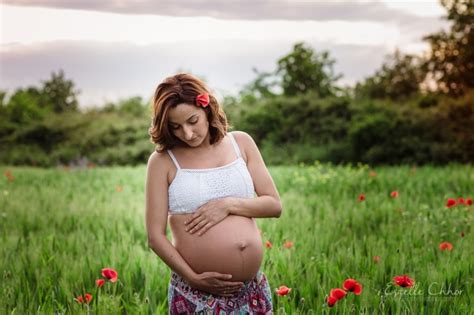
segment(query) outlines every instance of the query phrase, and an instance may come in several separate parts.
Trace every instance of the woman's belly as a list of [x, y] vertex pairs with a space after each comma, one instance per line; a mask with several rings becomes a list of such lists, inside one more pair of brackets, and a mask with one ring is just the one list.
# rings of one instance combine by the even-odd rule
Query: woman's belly
[[172, 231], [175, 247], [181, 255], [195, 272], [199, 273], [212, 271], [221, 273], [232, 274], [232, 281], [243, 281], [253, 279], [260, 267], [263, 256], [263, 250], [262, 243], [259, 232], [254, 219], [241, 216], [229, 215], [222, 221], [212, 227], [200, 236], [196, 233], [191, 234], [185, 231], [184, 221], [192, 215], [190, 214], [184, 215], [169, 215], [169, 223]]

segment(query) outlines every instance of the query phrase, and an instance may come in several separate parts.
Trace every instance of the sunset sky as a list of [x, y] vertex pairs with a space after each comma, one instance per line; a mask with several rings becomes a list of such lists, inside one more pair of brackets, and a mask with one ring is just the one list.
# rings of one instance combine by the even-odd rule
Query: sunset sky
[[11, 91], [17, 88], [32, 85], [39, 86], [41, 81], [49, 78], [52, 71], [64, 70], [67, 78], [72, 79], [80, 91], [79, 100], [82, 107], [99, 106], [108, 101], [139, 95], [148, 100], [157, 84], [166, 77], [180, 71], [188, 71], [205, 79], [218, 97], [235, 93], [255, 77], [252, 67], [262, 71], [274, 70], [278, 59], [290, 52], [294, 43], [304, 41], [317, 51], [328, 50], [336, 61], [335, 70], [344, 76], [338, 83], [351, 85], [378, 70], [386, 55], [398, 48], [404, 52], [420, 54], [427, 51], [427, 45], [422, 40], [423, 36], [449, 27], [449, 23], [442, 18], [446, 13], [437, 1], [329, 1], [249, 0], [212, 1], [192, 0], [181, 1], [123, 0], [105, 1], [83, 0], [1, 0], [0, 89]]

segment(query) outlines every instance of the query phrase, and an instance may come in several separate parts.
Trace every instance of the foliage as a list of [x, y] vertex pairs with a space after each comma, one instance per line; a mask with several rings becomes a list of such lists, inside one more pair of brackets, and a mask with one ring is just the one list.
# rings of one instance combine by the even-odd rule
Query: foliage
[[380, 69], [375, 72], [375, 74], [356, 84], [355, 91], [356, 96], [360, 98], [379, 99], [384, 99], [399, 100], [408, 98], [419, 92], [420, 88], [420, 84], [424, 81], [426, 75], [423, 71], [421, 67], [422, 60], [418, 57], [411, 55], [404, 55], [397, 49], [394, 54], [388, 57]]
[[426, 62], [425, 67], [431, 74], [431, 78], [436, 82], [438, 91], [453, 96], [458, 96], [464, 94], [468, 90], [474, 88], [474, 2], [471, 0], [442, 0], [441, 2], [448, 12], [447, 19], [453, 22], [449, 32], [443, 31], [429, 35], [424, 38], [431, 46], [430, 56]]
[[282, 80], [281, 85], [284, 95], [289, 96], [293, 96], [310, 92], [315, 93], [322, 98], [334, 95], [336, 90], [335, 83], [341, 76], [334, 73], [333, 67], [335, 60], [330, 58], [328, 50], [321, 53], [316, 52], [309, 46], [302, 42], [295, 44], [291, 53], [278, 60], [278, 66], [276, 74], [280, 76]]
[[45, 103], [52, 108], [54, 112], [58, 113], [68, 111], [76, 111], [78, 108], [77, 94], [80, 92], [75, 89], [73, 80], [68, 80], [65, 78], [64, 71], [61, 69], [57, 75], [54, 71], [50, 80], [44, 81], [41, 93], [43, 95]]
[[336, 82], [342, 75], [335, 75], [333, 67], [335, 62], [330, 56], [328, 51], [324, 51], [320, 53], [313, 50], [310, 46], [303, 42], [298, 42], [293, 47], [292, 51], [278, 60], [276, 70], [272, 72], [259, 72], [255, 69], [253, 69], [257, 76], [256, 78], [244, 87], [240, 94], [241, 101], [250, 102], [260, 99], [266, 99], [274, 97], [278, 95], [293, 96], [310, 92], [322, 98], [335, 95], [340, 89], [336, 86]]
[[[277, 219], [255, 219], [261, 234], [262, 246], [267, 240], [273, 244], [273, 248], [265, 248], [262, 269], [270, 284], [275, 314], [472, 314], [472, 258], [474, 254], [473, 206], [458, 205], [447, 209], [444, 204], [449, 197], [472, 197], [473, 166], [422, 167], [400, 166], [369, 169], [367, 165], [341, 166], [315, 163], [307, 166], [269, 167], [270, 172], [279, 191], [283, 206], [282, 216]], [[10, 171], [15, 180], [0, 180], [2, 245], [0, 249], [0, 268], [2, 272], [0, 314], [167, 314], [167, 292], [170, 270], [148, 246], [144, 218], [144, 204], [146, 168], [144, 164], [137, 167], [70, 168], [38, 169], [19, 167], [0, 167], [1, 174]], [[348, 277], [357, 279], [363, 286], [362, 295], [346, 297], [331, 309], [326, 306], [325, 299], [331, 288], [338, 287]], [[118, 271], [118, 281], [97, 289], [95, 281], [104, 266]], [[407, 274], [415, 280], [416, 289], [388, 287], [395, 275]], [[75, 302], [74, 297], [87, 292], [94, 296], [89, 307]], [[274, 290], [283, 284], [293, 289], [287, 296], [278, 296]], [[441, 251], [438, 246], [445, 241], [452, 243], [453, 251]], [[399, 192], [399, 198], [391, 198], [389, 194], [394, 190]], [[362, 192], [367, 199], [360, 203], [357, 198]], [[292, 248], [284, 248], [286, 241], [294, 242]]]

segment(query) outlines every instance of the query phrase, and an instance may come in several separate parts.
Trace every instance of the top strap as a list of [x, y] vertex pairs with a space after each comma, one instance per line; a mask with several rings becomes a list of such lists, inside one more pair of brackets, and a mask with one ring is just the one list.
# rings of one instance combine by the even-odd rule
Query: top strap
[[229, 132], [230, 138], [235, 151], [238, 158], [241, 157], [241, 153], [238, 145], [232, 133]]
[[180, 169], [180, 167], [175, 156], [174, 155], [171, 150], [167, 150], [167, 151], [171, 158], [177, 169]]

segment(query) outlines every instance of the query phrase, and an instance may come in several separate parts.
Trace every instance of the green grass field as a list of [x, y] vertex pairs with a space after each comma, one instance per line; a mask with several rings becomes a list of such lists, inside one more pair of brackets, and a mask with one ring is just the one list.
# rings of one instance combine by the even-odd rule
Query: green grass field
[[[283, 202], [283, 215], [278, 219], [257, 219], [263, 241], [272, 242], [273, 248], [266, 248], [262, 268], [272, 286], [274, 310], [278, 314], [472, 314], [474, 269], [473, 206], [458, 205], [447, 208], [447, 198], [474, 197], [474, 166], [420, 167], [377, 167], [372, 169], [363, 165], [346, 167], [317, 164], [309, 166], [275, 167], [270, 168]], [[1, 279], [0, 313], [8, 314], [167, 314], [167, 289], [170, 271], [148, 247], [144, 221], [144, 200], [145, 166], [83, 169], [37, 169], [3, 166], [0, 183]], [[349, 294], [330, 309], [325, 301], [331, 289], [341, 287], [346, 278], [354, 278], [364, 286], [361, 295]], [[118, 282], [107, 282], [98, 290], [95, 283], [104, 267], [114, 268], [118, 273]], [[392, 277], [405, 274], [416, 280], [412, 288], [394, 287]], [[73, 299], [84, 293], [93, 294], [91, 304], [80, 304]], [[274, 290], [283, 284], [291, 288], [289, 295], [279, 297]], [[445, 241], [452, 243], [454, 249], [441, 251], [438, 244]], [[399, 191], [399, 198], [390, 197], [391, 191]], [[282, 246], [287, 241], [293, 242], [291, 249]], [[359, 194], [365, 194], [366, 200], [358, 201]], [[374, 255], [381, 259], [374, 262]]]

